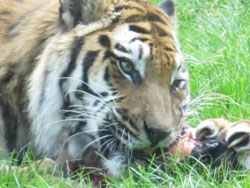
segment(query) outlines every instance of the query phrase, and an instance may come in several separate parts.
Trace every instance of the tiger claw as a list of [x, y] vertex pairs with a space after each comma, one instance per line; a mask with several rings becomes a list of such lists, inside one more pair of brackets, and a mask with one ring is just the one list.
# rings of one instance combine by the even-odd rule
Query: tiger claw
[[232, 148], [238, 145], [242, 142], [245, 142], [243, 141], [248, 139], [250, 135], [247, 135], [245, 134], [243, 135], [239, 138], [236, 139], [231, 142], [230, 141], [227, 147], [229, 148]]
[[233, 148], [236, 152], [240, 152], [249, 151], [250, 149], [250, 121], [246, 120], [243, 120], [236, 122], [227, 130], [225, 138], [226, 143], [228, 143], [228, 148]]

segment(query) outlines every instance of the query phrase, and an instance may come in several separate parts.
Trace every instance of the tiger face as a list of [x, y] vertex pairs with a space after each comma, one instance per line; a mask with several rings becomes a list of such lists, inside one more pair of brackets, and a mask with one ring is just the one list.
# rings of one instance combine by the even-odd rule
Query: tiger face
[[[34, 15], [31, 22], [27, 13], [16, 23], [29, 28], [18, 33], [15, 37], [20, 40], [24, 37], [23, 44], [31, 39], [22, 33], [29, 30], [34, 38], [42, 39], [37, 48], [36, 54], [32, 54], [35, 58], [31, 61], [26, 61], [28, 53], [20, 53], [20, 58], [13, 63], [22, 63], [27, 68], [24, 81], [12, 87], [23, 84], [26, 89], [21, 95], [25, 99], [22, 105], [15, 103], [10, 99], [1, 107], [4, 112], [4, 106], [21, 106], [28, 114], [20, 112], [15, 116], [18, 120], [29, 119], [25, 123], [31, 124], [29, 129], [34, 137], [36, 153], [50, 158], [83, 159], [86, 153], [93, 151], [101, 153], [104, 158], [103, 163], [111, 174], [116, 175], [113, 165], [120, 166], [133, 156], [133, 150], [144, 150], [170, 146], [179, 136], [184, 120], [184, 112], [189, 100], [189, 79], [176, 37], [174, 29], [174, 5], [172, 1], [164, 2], [158, 7], [144, 0], [117, 0], [82, 1], [60, 0], [54, 0], [49, 3], [38, 2], [33, 4]], [[0, 97], [14, 94], [8, 89], [12, 82], [6, 82], [5, 91]], [[27, 0], [23, 2], [11, 2], [12, 6], [16, 5], [26, 7], [30, 6]], [[28, 44], [20, 50], [33, 52], [33, 48]], [[45, 40], [43, 34], [39, 35], [38, 28], [41, 27], [48, 36]], [[6, 44], [14, 48], [16, 44], [12, 41], [7, 41]], [[6, 64], [7, 58], [0, 58], [0, 64]], [[20, 67], [16, 69], [20, 72], [24, 70]], [[0, 80], [4, 81], [4, 75]], [[18, 135], [14, 140], [17, 142]], [[48, 19], [45, 14], [50, 16]], [[37, 27], [36, 24], [42, 24]]]
[[[115, 93], [113, 97], [119, 99], [119, 102], [111, 102], [111, 107], [105, 117], [106, 125], [113, 124], [109, 127], [109, 131], [113, 134], [124, 144], [133, 149], [140, 149], [158, 146], [169, 146], [177, 137], [181, 128], [184, 108], [188, 95], [188, 79], [187, 72], [184, 67], [182, 58], [173, 35], [166, 33], [166, 37], [161, 37], [156, 33], [154, 37], [154, 25], [149, 22], [141, 24], [135, 23], [124, 23], [112, 32], [112, 45], [103, 53], [106, 55], [104, 63], [107, 63], [106, 72], [108, 84]], [[112, 95], [111, 91], [108, 96]]]

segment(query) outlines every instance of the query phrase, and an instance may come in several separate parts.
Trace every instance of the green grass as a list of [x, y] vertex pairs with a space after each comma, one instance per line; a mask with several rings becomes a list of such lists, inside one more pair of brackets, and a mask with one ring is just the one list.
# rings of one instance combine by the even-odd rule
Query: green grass
[[[233, 121], [235, 121], [243, 118], [250, 119], [250, 20], [250, 1], [245, 0], [177, 0], [177, 8], [179, 24], [179, 38], [190, 74], [192, 97], [194, 104], [192, 108], [196, 109], [199, 113], [189, 118], [190, 124], [194, 126], [201, 120], [209, 118], [223, 117]], [[154, 167], [131, 169], [128, 177], [118, 180], [107, 176], [109, 187], [145, 188], [158, 187], [219, 187], [223, 188], [240, 187], [250, 187], [250, 179], [249, 172], [243, 169], [234, 170], [224, 166], [214, 169], [199, 163], [177, 163], [173, 158], [173, 163], [166, 166], [165, 172]], [[91, 187], [91, 183], [79, 175], [78, 185], [69, 178], [56, 178], [52, 176], [50, 172], [39, 173], [34, 169], [25, 174], [19, 174], [14, 171], [7, 173], [0, 171], [0, 188], [7, 187], [82, 187]], [[152, 1], [156, 3], [160, 1]]]

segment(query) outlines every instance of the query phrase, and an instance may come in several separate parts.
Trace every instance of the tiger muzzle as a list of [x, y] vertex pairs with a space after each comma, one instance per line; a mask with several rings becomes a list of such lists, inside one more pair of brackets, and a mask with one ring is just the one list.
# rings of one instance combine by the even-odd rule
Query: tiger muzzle
[[150, 140], [150, 141], [152, 145], [152, 146], [156, 146], [159, 142], [165, 139], [170, 133], [169, 131], [163, 130], [162, 129], [150, 128], [152, 126], [148, 126], [148, 125], [145, 121], [144, 124], [144, 128], [149, 140]]

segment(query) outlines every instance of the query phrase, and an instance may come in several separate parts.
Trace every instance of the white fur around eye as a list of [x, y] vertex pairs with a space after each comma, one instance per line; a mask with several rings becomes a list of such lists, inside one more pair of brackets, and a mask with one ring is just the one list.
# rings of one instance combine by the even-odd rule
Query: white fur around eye
[[179, 53], [177, 53], [176, 56], [176, 68], [173, 73], [171, 79], [171, 85], [173, 85], [176, 80], [182, 80], [188, 82], [189, 78], [188, 72], [185, 66], [185, 65], [182, 55]]
[[[138, 38], [141, 35], [129, 29], [129, 25], [124, 25], [120, 27], [114, 32], [114, 34], [113, 38], [115, 42], [114, 43], [118, 44], [125, 48], [128, 51], [126, 52], [115, 49], [114, 50], [114, 54], [115, 52], [116, 56], [126, 58], [130, 60], [134, 67], [139, 73], [142, 78], [144, 78], [146, 63], [147, 58], [150, 56], [150, 48], [148, 44], [139, 40], [134, 40]], [[126, 77], [131, 81], [127, 75], [124, 76]]]
[[175, 80], [172, 85], [175, 89], [180, 89], [184, 88], [185, 85], [186, 87], [187, 81], [185, 80]]

